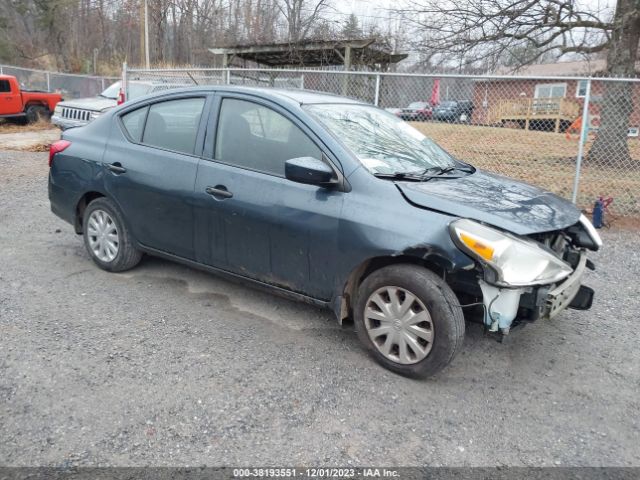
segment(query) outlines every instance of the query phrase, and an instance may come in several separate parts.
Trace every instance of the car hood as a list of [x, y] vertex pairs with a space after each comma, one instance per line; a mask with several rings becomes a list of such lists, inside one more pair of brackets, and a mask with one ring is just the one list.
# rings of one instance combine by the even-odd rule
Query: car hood
[[578, 222], [581, 212], [570, 202], [552, 193], [530, 185], [501, 176], [478, 170], [474, 173], [458, 178], [435, 178], [425, 182], [397, 182], [396, 184], [407, 200], [416, 206], [442, 212], [459, 217], [474, 219], [520, 235], [539, 233], [566, 228]]
[[117, 106], [117, 100], [103, 97], [91, 97], [87, 98], [83, 98], [70, 100], [58, 103], [58, 106], [64, 107], [84, 109], [84, 110], [101, 111]]

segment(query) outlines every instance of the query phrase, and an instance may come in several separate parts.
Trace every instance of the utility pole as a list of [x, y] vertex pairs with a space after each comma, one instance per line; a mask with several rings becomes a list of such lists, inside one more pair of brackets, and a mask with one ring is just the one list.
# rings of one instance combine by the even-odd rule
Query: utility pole
[[145, 51], [144, 53], [145, 45], [145, 24], [144, 20], [145, 16], [144, 0], [141, 0], [139, 9], [140, 27], [139, 41], [140, 49], [140, 65], [143, 65], [145, 61]]
[[144, 20], [145, 42], [145, 62], [146, 70], [150, 68], [149, 42], [148, 19], [148, 0], [144, 0]]
[[93, 51], [93, 74], [96, 75], [97, 73], [97, 62], [98, 52], [99, 52], [98, 48], [94, 48]]
[[146, 69], [150, 68], [149, 39], [148, 26], [148, 0], [141, 0], [140, 5], [140, 65], [144, 64]]

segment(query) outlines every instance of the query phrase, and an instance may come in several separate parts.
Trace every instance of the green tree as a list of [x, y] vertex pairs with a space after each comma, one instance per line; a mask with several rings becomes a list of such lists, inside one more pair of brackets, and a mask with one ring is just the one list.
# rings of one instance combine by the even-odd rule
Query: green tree
[[357, 39], [362, 37], [363, 33], [356, 15], [351, 13], [347, 19], [344, 23], [341, 33], [344, 39]]

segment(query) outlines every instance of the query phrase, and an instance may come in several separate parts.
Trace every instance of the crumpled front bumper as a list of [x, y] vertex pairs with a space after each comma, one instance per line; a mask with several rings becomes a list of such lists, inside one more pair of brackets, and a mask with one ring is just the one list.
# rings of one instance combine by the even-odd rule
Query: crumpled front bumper
[[480, 285], [483, 295], [483, 301], [485, 308], [485, 323], [491, 331], [500, 331], [507, 334], [514, 320], [526, 320], [551, 319], [567, 308], [585, 310], [591, 308], [594, 292], [591, 288], [582, 285], [582, 279], [587, 268], [593, 268], [587, 258], [586, 252], [581, 251], [576, 262], [572, 262], [575, 266], [572, 274], [557, 284], [515, 288], [499, 287], [480, 280]]
[[580, 256], [578, 263], [573, 273], [561, 283], [547, 293], [546, 300], [541, 317], [550, 319], [555, 317], [563, 310], [567, 308], [586, 309], [590, 308], [593, 300], [593, 290], [581, 284], [583, 276], [587, 267], [587, 254], [583, 252]]

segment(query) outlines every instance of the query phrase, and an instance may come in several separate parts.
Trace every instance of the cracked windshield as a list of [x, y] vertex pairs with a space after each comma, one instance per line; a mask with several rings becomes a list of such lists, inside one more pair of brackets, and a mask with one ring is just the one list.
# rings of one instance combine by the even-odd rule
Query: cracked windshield
[[417, 130], [393, 115], [374, 107], [354, 104], [317, 104], [306, 106], [306, 109], [316, 117], [350, 149], [370, 172], [376, 174], [413, 173], [419, 174], [428, 169], [453, 167], [457, 165], [453, 157], [435, 143]]

